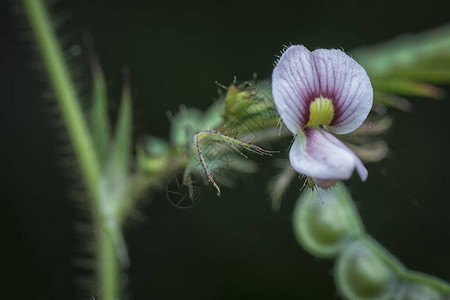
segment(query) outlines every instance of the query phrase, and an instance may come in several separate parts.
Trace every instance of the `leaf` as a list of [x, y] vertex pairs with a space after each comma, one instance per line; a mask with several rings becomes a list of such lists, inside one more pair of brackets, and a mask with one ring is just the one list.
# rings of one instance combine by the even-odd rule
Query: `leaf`
[[426, 65], [428, 61], [432, 61], [438, 58], [445, 61], [447, 65], [450, 63], [450, 24], [436, 29], [417, 34], [404, 35], [387, 42], [374, 46], [360, 48], [352, 51], [353, 58], [359, 62], [366, 70], [370, 76], [379, 77], [388, 75], [392, 71], [410, 67], [420, 63], [422, 67]]
[[130, 164], [132, 127], [132, 109], [131, 102], [130, 89], [129, 82], [125, 82], [123, 89], [119, 116], [118, 123], [116, 131], [111, 163], [114, 171], [122, 174], [126, 174]]
[[123, 266], [127, 266], [129, 262], [125, 244], [122, 233], [120, 229], [120, 225], [126, 215], [130, 210], [134, 199], [131, 193], [130, 184], [129, 171], [131, 156], [132, 114], [129, 79], [126, 77], [123, 89], [118, 121], [111, 155], [108, 160], [106, 169], [100, 183], [98, 196], [100, 200], [102, 217], [103, 217], [104, 229], [108, 231], [114, 244], [117, 257]]
[[375, 90], [381, 90], [402, 95], [417, 96], [428, 97], [438, 99], [442, 99], [445, 95], [444, 91], [441, 89], [429, 84], [418, 82], [399, 79], [391, 79], [387, 78], [379, 79], [372, 79], [372, 84]]
[[374, 93], [374, 103], [377, 103], [402, 110], [403, 111], [407, 112], [411, 111], [413, 106], [412, 105], [408, 100], [402, 97], [396, 96], [395, 94], [384, 92], [379, 90], [375, 90]]
[[360, 48], [352, 52], [353, 56], [366, 70], [371, 78], [375, 92], [374, 101], [380, 103], [406, 110], [410, 107], [406, 101], [396, 97], [394, 94], [409, 96], [416, 96], [440, 99], [445, 97], [444, 91], [430, 84], [435, 83], [441, 84], [450, 83], [450, 24], [439, 28], [418, 34], [401, 36], [392, 40], [376, 46]]
[[414, 67], [405, 69], [395, 70], [389, 75], [395, 78], [399, 78], [412, 80], [417, 81], [422, 81], [432, 83], [440, 83], [442, 84], [450, 82], [450, 68], [442, 68], [444, 67], [435, 68], [427, 66], [422, 67], [418, 66]]
[[90, 112], [91, 124], [91, 130], [94, 143], [94, 146], [99, 158], [101, 166], [104, 166], [108, 157], [108, 151], [110, 140], [110, 126], [108, 114], [108, 104], [106, 82], [98, 60], [95, 56], [91, 60], [91, 64], [93, 76], [93, 83], [92, 100], [93, 104]]

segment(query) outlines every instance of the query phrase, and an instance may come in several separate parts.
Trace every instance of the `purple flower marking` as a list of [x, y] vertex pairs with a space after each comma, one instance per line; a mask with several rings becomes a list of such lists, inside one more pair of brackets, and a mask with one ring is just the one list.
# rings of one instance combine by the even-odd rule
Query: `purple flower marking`
[[346, 146], [333, 135], [329, 133], [342, 134], [350, 133], [356, 129], [363, 123], [370, 111], [373, 101], [373, 90], [367, 73], [357, 62], [340, 50], [333, 50], [319, 49], [311, 52], [303, 46], [298, 45], [289, 47], [284, 53], [278, 62], [272, 74], [272, 87], [274, 100], [278, 111], [287, 128], [295, 135], [295, 140], [291, 148], [289, 157], [292, 167], [298, 172], [311, 177], [319, 187], [328, 187], [340, 179], [344, 180], [350, 178], [355, 168], [363, 181], [367, 178], [368, 172], [359, 158]]

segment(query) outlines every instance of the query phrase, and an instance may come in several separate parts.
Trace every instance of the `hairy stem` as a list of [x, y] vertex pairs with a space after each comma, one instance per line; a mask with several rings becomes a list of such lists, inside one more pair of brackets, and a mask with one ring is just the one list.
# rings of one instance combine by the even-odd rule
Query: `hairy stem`
[[40, 0], [23, 0], [23, 4], [48, 74], [51, 85], [55, 93], [79, 166], [83, 180], [91, 200], [91, 209], [97, 236], [97, 245], [96, 249], [97, 265], [98, 290], [102, 299], [111, 300], [117, 298], [118, 280], [118, 266], [113, 243], [103, 224], [102, 212], [97, 190], [101, 173], [100, 165], [88, 127], [77, 98], [76, 91], [70, 78], [69, 72], [64, 62], [62, 53], [45, 7]]

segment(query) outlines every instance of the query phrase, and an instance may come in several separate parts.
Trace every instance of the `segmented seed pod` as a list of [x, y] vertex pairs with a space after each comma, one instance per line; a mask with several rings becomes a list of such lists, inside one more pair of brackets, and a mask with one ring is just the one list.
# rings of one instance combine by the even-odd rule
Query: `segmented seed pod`
[[296, 205], [293, 214], [293, 222], [294, 232], [298, 241], [304, 249], [313, 255], [324, 258], [332, 258], [338, 254], [354, 237], [364, 232], [364, 228], [351, 198], [343, 184], [339, 183], [335, 186], [326, 190], [321, 189], [312, 191], [310, 190], [303, 192]]
[[421, 299], [434, 300], [450, 300], [450, 287], [448, 283], [442, 280], [431, 275], [415, 271], [408, 271], [402, 274], [404, 281], [400, 290], [397, 299], [402, 300], [417, 300]]
[[364, 299], [379, 300], [398, 299], [396, 295], [401, 284], [401, 280], [398, 276], [398, 270], [403, 270], [404, 268], [396, 259], [377, 243], [369, 237], [361, 237], [347, 246], [340, 254], [337, 259], [334, 272], [336, 284], [339, 292], [344, 299], [355, 300], [366, 300]]
[[399, 300], [420, 300], [424, 299], [431, 300], [442, 300], [444, 299], [441, 293], [432, 287], [425, 284], [419, 283], [405, 282], [397, 298]]

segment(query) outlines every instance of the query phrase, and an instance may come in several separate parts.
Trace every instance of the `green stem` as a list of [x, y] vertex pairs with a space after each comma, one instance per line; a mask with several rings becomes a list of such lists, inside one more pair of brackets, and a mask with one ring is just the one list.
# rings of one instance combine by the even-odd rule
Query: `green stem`
[[79, 164], [82, 177], [90, 198], [92, 206], [93, 222], [96, 229], [97, 239], [97, 267], [98, 289], [102, 299], [112, 300], [118, 297], [118, 274], [119, 268], [112, 239], [105, 229], [100, 200], [97, 193], [101, 172], [100, 165], [88, 127], [77, 98], [76, 92], [69, 75], [69, 71], [65, 65], [62, 53], [45, 7], [40, 0], [23, 0], [24, 7], [44, 62], [53, 89], [63, 116], [74, 151]]

